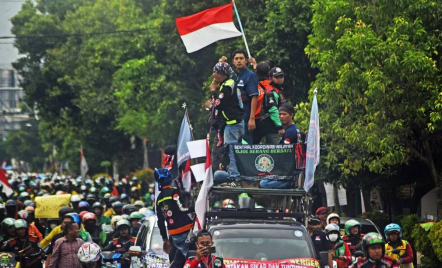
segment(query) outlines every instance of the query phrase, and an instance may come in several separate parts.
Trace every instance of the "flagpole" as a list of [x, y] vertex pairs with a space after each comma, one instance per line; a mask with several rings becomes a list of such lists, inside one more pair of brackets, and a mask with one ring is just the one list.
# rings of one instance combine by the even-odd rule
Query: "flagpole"
[[185, 115], [186, 115], [190, 130], [192, 138], [192, 140], [196, 140], [194, 139], [193, 128], [191, 127], [190, 118], [187, 111], [187, 105], [184, 101], [183, 106], [184, 110], [185, 108]]
[[234, 1], [232, 1], [235, 12], [235, 13], [237, 17], [241, 32], [242, 32], [243, 40], [244, 38], [245, 46], [248, 54], [249, 60], [251, 57], [250, 52], [248, 47], [248, 43], [247, 43], [245, 35], [240, 18]]

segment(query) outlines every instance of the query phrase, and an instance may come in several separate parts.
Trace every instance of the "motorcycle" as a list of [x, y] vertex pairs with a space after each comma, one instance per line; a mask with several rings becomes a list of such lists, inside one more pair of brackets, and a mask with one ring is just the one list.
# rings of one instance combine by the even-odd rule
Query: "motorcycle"
[[12, 268], [16, 267], [17, 262], [16, 262], [14, 253], [6, 252], [0, 252], [0, 268]]
[[102, 252], [102, 260], [103, 264], [102, 268], [121, 268], [122, 266], [121, 261], [125, 261], [129, 262], [131, 261], [127, 258], [123, 256], [124, 255], [120, 253], [107, 251], [108, 252]]

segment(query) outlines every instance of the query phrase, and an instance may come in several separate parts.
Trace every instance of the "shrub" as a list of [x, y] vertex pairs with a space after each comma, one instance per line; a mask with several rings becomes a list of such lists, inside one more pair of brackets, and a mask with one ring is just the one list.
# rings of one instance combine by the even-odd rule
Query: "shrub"
[[436, 223], [431, 227], [428, 235], [429, 239], [431, 242], [436, 255], [439, 261], [442, 261], [442, 221]]
[[154, 179], [153, 174], [154, 173], [153, 169], [147, 168], [148, 169], [139, 170], [134, 172], [133, 175], [133, 176], [137, 177], [140, 182], [143, 181], [144, 181], [150, 184], [150, 183], [154, 183]]
[[424, 222], [425, 221], [420, 220], [418, 216], [416, 214], [412, 214], [402, 218], [402, 220], [398, 222], [402, 228], [403, 235], [404, 239], [408, 241], [412, 244], [414, 245], [416, 243], [413, 241], [412, 234], [412, 233], [417, 224]]
[[432, 245], [432, 242], [428, 236], [428, 232], [418, 224], [416, 224], [412, 232], [412, 240], [414, 241], [414, 245], [417, 251], [421, 252], [425, 256], [421, 259], [422, 263], [421, 266], [422, 268], [437, 267], [441, 267], [442, 263], [438, 259], [436, 255], [435, 251]]

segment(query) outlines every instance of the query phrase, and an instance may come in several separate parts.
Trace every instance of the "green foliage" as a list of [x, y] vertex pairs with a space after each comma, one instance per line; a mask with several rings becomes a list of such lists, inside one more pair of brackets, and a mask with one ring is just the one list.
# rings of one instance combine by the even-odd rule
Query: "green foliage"
[[150, 183], [154, 183], [154, 179], [153, 175], [154, 171], [153, 169], [147, 168], [148, 169], [144, 169], [136, 171], [133, 174], [133, 176], [137, 177], [139, 181], [141, 181], [143, 180], [150, 184]]
[[432, 226], [428, 235], [429, 238], [431, 242], [436, 255], [438, 259], [438, 260], [442, 262], [442, 221], [439, 221]]
[[30, 170], [35, 171], [39, 171], [43, 170], [43, 166], [45, 161], [46, 156], [43, 149], [42, 144], [35, 126], [29, 127], [23, 125], [21, 129], [16, 131], [9, 132], [4, 144], [6, 148], [6, 152], [12, 157], [26, 162], [30, 164]]
[[423, 254], [424, 255], [423, 259], [422, 257], [423, 267], [440, 267], [441, 263], [437, 258], [437, 256], [434, 249], [432, 245], [432, 242], [428, 236], [429, 232], [428, 232], [418, 224], [413, 229], [411, 238], [417, 251]]
[[400, 222], [400, 225], [402, 229], [404, 239], [408, 240], [410, 243], [414, 245], [415, 244], [413, 240], [412, 233], [418, 224], [423, 222], [424, 221], [420, 220], [416, 214], [411, 214], [411, 215], [404, 216]]
[[110, 161], [104, 161], [102, 162], [101, 162], [100, 166], [102, 167], [106, 167], [106, 168], [111, 166], [112, 165]]

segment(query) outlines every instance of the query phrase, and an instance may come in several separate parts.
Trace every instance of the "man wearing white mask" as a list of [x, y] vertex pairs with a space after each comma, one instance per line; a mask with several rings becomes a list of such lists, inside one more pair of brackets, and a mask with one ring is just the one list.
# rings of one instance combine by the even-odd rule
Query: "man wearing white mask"
[[[347, 244], [342, 241], [340, 236], [340, 229], [338, 225], [334, 223], [330, 223], [332, 224], [328, 224], [325, 228], [325, 232], [328, 239], [332, 245], [333, 249], [331, 250], [330, 251], [332, 257], [337, 263], [337, 267], [340, 268], [347, 268], [350, 263], [352, 262], [352, 258]], [[340, 242], [342, 242], [342, 245], [343, 246], [337, 247], [335, 246]]]

